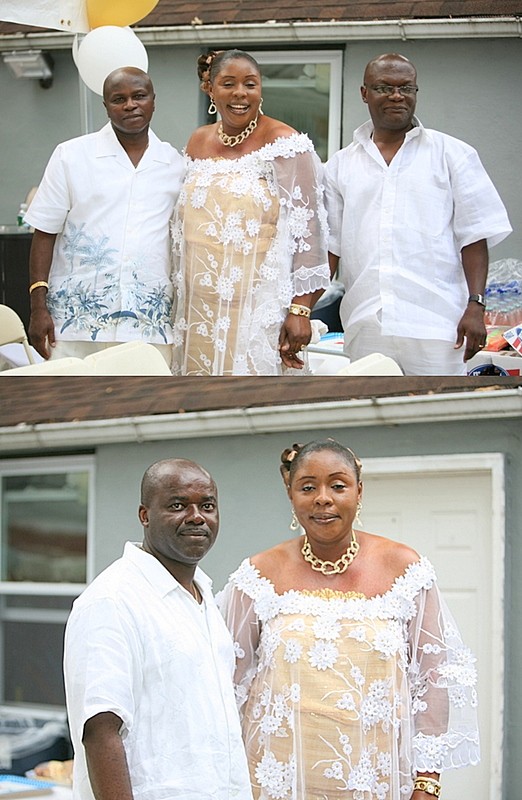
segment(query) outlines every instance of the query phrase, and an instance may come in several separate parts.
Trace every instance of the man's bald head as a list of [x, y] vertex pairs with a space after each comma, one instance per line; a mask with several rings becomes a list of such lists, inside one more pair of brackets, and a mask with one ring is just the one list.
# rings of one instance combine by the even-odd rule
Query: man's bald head
[[374, 79], [376, 73], [380, 73], [384, 70], [388, 71], [398, 69], [403, 69], [406, 65], [412, 70], [416, 78], [416, 69], [412, 62], [406, 57], [397, 53], [386, 53], [378, 56], [369, 61], [365, 69], [363, 80], [364, 85], [369, 85]]
[[106, 104], [108, 95], [120, 84], [130, 79], [134, 82], [138, 81], [142, 82], [147, 91], [154, 95], [154, 88], [150, 76], [144, 71], [136, 67], [128, 66], [124, 66], [116, 69], [109, 73], [105, 79], [103, 86], [103, 99]]
[[166, 479], [170, 479], [174, 475], [182, 474], [188, 471], [194, 471], [199, 472], [211, 482], [217, 494], [216, 485], [208, 471], [195, 462], [187, 459], [177, 458], [171, 458], [158, 461], [149, 466], [143, 476], [141, 484], [141, 503], [145, 506], [149, 506], [153, 497], [158, 491]]

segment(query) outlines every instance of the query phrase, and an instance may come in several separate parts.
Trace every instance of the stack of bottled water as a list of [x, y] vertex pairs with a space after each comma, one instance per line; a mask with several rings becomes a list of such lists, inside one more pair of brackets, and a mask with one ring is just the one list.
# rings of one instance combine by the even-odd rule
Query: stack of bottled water
[[486, 301], [485, 324], [491, 326], [500, 326], [509, 328], [522, 323], [522, 261], [515, 259], [504, 259], [490, 264], [488, 280], [486, 290]]

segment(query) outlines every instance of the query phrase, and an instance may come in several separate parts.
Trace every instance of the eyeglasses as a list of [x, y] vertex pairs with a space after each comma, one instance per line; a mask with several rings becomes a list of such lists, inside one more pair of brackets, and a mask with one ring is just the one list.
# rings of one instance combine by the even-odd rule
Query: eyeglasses
[[402, 96], [415, 95], [418, 91], [418, 87], [411, 85], [394, 86], [388, 85], [378, 85], [376, 86], [368, 87], [373, 91], [378, 94], [390, 96], [397, 92]]

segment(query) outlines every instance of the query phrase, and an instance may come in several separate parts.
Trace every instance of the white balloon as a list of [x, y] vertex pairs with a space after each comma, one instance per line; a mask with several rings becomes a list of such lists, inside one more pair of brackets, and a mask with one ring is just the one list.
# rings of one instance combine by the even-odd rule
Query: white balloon
[[75, 60], [80, 76], [89, 89], [102, 96], [104, 79], [114, 70], [126, 66], [136, 67], [144, 71], [148, 70], [148, 57], [145, 47], [130, 27], [106, 26], [101, 26], [90, 31], [83, 39], [77, 48]]

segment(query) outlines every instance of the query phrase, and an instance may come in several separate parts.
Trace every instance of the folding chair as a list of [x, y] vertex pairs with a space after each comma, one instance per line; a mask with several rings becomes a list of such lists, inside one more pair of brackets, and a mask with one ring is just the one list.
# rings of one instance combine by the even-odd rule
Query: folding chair
[[23, 322], [17, 313], [11, 307], [4, 305], [0, 305], [0, 345], [15, 343], [21, 343], [24, 347], [27, 358], [30, 364], [34, 364], [35, 362], [27, 336]]
[[50, 376], [93, 375], [94, 371], [90, 365], [86, 364], [85, 360], [74, 357], [65, 357], [45, 361], [11, 369], [0, 372], [0, 380], [4, 377], [29, 376]]
[[122, 375], [135, 376], [145, 375], [162, 376], [172, 375], [170, 369], [161, 353], [151, 344], [140, 341], [131, 341], [101, 350], [85, 357], [84, 361], [92, 370], [95, 375], [114, 376]]
[[339, 376], [359, 375], [382, 376], [398, 376], [403, 374], [401, 369], [394, 359], [379, 353], [374, 353], [356, 360], [341, 368], [336, 374]]

